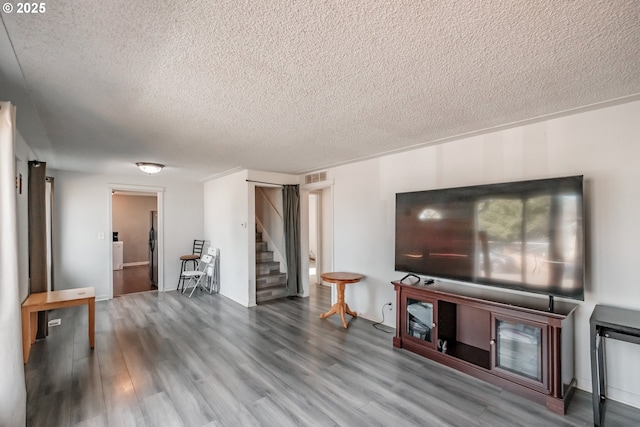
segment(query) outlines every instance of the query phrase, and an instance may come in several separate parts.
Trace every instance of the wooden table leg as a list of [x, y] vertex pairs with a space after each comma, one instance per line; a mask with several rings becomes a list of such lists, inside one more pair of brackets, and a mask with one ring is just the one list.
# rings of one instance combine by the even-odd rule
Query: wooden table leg
[[344, 328], [349, 328], [345, 317], [345, 313], [357, 318], [356, 312], [351, 311], [347, 304], [346, 305], [344, 296], [345, 288], [345, 282], [336, 282], [337, 298], [338, 298], [336, 303], [332, 305], [331, 309], [327, 312], [321, 315], [320, 318], [326, 318], [332, 315], [337, 313], [340, 315], [342, 322]]
[[344, 328], [348, 327], [345, 317], [345, 304], [344, 295], [345, 287], [345, 283], [341, 282], [339, 282], [335, 285], [337, 285], [338, 299], [337, 303], [338, 305], [338, 310], [341, 317], [342, 323]]
[[89, 347], [93, 348], [95, 344], [96, 328], [96, 321], [95, 323], [96, 315], [96, 300], [90, 298], [89, 303]]
[[333, 304], [329, 311], [320, 315], [320, 318], [324, 319], [338, 312], [338, 306], [337, 304]]
[[349, 306], [345, 302], [345, 309], [346, 313], [354, 317], [357, 317], [357, 313], [351, 310]]
[[31, 311], [29, 314], [31, 331], [30, 332], [30, 344], [34, 344], [36, 340], [37, 333], [38, 327], [38, 311]]
[[31, 344], [31, 327], [30, 322], [31, 318], [30, 314], [26, 308], [22, 308], [21, 312], [22, 328], [22, 338], [23, 356], [23, 360], [24, 364], [27, 364], [29, 356]]
[[90, 348], [94, 349], [95, 333], [95, 299], [90, 299], [88, 303], [88, 332], [89, 338]]

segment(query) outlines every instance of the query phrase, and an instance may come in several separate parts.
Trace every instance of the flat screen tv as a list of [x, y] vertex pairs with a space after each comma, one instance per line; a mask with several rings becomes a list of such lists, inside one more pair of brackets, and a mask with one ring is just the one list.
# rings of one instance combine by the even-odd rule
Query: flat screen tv
[[582, 300], [584, 296], [584, 239], [583, 176], [566, 177], [401, 193], [396, 195], [395, 270], [425, 276]]

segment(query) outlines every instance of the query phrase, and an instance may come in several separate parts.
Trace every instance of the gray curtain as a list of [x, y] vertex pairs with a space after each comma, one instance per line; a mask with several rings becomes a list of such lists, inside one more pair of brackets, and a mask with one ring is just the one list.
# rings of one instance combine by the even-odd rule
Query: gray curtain
[[288, 295], [295, 295], [303, 293], [300, 270], [301, 259], [300, 254], [300, 206], [299, 185], [284, 185], [283, 190], [284, 234], [287, 265], [287, 287]]
[[48, 266], [49, 286], [52, 291], [55, 290], [54, 281], [54, 265], [53, 261], [54, 257], [53, 239], [54, 217], [54, 177], [46, 176], [46, 183], [49, 183], [50, 187], [49, 200], [48, 199], [49, 209], [49, 218], [47, 219], [50, 223], [50, 228], [47, 234], [47, 241], [48, 261], [47, 259]]
[[[29, 265], [30, 293], [45, 292], [48, 290], [47, 259], [46, 240], [47, 242], [46, 227], [46, 198], [45, 194], [46, 172], [46, 162], [30, 161], [29, 164], [28, 187], [28, 219]], [[38, 313], [38, 320], [37, 339], [44, 338], [48, 335], [47, 312], [43, 311]]]

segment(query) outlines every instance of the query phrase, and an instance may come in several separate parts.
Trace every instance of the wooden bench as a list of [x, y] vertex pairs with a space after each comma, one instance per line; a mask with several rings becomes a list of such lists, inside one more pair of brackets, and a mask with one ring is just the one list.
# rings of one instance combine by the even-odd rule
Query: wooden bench
[[37, 313], [41, 311], [50, 310], [86, 304], [88, 305], [88, 331], [90, 347], [94, 349], [95, 325], [95, 291], [93, 287], [82, 288], [47, 292], [33, 293], [23, 302], [21, 311], [22, 323], [22, 340], [24, 365], [28, 362], [31, 345], [35, 342], [37, 330]]

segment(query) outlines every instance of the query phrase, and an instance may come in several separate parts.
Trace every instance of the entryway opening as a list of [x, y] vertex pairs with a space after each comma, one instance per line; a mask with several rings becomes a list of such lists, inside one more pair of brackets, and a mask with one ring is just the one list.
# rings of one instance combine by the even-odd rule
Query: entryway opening
[[278, 185], [261, 185], [255, 187], [255, 204], [256, 268], [256, 303], [260, 304], [273, 300], [286, 297], [288, 292], [287, 287], [287, 281], [286, 252], [284, 235], [283, 204], [282, 187]]
[[320, 211], [321, 193], [317, 192], [311, 192], [309, 195], [309, 249], [308, 253], [309, 261], [309, 268], [308, 272], [309, 276], [309, 283], [311, 286], [320, 284], [321, 282], [317, 266], [319, 262], [321, 266], [322, 257], [321, 246], [322, 241], [321, 216]]
[[309, 190], [308, 195], [308, 266], [308, 271], [309, 295], [312, 299], [316, 296], [318, 291], [323, 294], [330, 291], [330, 284], [322, 283], [321, 274], [332, 271], [333, 265], [333, 251], [332, 194], [332, 190], [330, 186], [326, 187]]
[[108, 237], [111, 248], [111, 258], [110, 269], [112, 281], [112, 298], [133, 293], [162, 290], [162, 258], [161, 253], [162, 233], [160, 220], [162, 205], [161, 201], [162, 191], [150, 191], [146, 188], [119, 188], [110, 188], [111, 222], [111, 231]]

